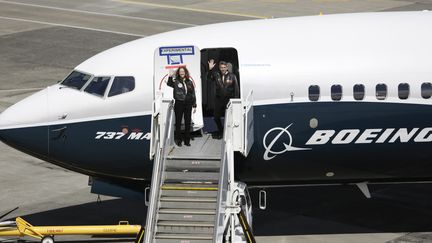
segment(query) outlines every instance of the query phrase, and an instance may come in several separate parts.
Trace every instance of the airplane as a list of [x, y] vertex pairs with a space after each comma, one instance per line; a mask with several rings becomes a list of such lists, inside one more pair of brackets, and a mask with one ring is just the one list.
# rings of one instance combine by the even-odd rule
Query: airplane
[[247, 157], [240, 154], [235, 155], [236, 180], [246, 183], [250, 187], [261, 187], [312, 184], [367, 183], [431, 181], [432, 177], [432, 165], [429, 151], [432, 140], [432, 63], [429, 59], [432, 55], [432, 13], [427, 11], [411, 12], [358, 13], [243, 21], [206, 25], [167, 32], [132, 41], [99, 53], [80, 64], [63, 80], [36, 93], [11, 106], [0, 115], [0, 140], [14, 148], [55, 165], [90, 176], [93, 181], [104, 184], [106, 194], [127, 190], [141, 194], [151, 179], [153, 161], [150, 157], [152, 108], [157, 95], [168, 95], [164, 82], [170, 69], [185, 65], [189, 68], [197, 88], [198, 110], [194, 117], [194, 130], [199, 131], [212, 124], [211, 120], [213, 103], [211, 86], [206, 79], [207, 61], [212, 58], [229, 62], [240, 83], [240, 98], [244, 99], [253, 91], [254, 129], [254, 143]]

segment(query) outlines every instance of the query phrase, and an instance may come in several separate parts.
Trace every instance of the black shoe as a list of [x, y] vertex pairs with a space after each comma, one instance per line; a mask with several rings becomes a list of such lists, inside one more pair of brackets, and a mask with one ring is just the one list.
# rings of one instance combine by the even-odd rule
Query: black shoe
[[183, 146], [182, 145], [182, 142], [180, 140], [176, 140], [178, 141], [175, 141], [175, 144], [179, 147]]
[[214, 139], [215, 139], [219, 140], [223, 138], [223, 136], [219, 134], [216, 134], [211, 137]]

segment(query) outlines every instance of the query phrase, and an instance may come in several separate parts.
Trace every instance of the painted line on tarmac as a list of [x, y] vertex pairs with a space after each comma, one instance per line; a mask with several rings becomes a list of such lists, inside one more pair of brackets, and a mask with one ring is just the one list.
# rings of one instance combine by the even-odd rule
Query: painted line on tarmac
[[267, 16], [263, 16], [247, 14], [240, 13], [234, 12], [219, 11], [215, 10], [200, 9], [196, 8], [184, 7], [173, 5], [159, 4], [155, 3], [132, 1], [134, 0], [116, 0], [114, 1], [125, 3], [126, 3], [149, 6], [162, 8], [173, 9], [188, 11], [216, 14], [223, 15], [237, 16], [244, 17], [259, 19], [267, 19], [272, 17]]
[[55, 23], [42, 21], [31, 20], [27, 19], [17, 18], [8, 17], [0, 16], [0, 19], [12, 20], [19, 21], [34, 23], [49, 25], [54, 26], [64, 27], [77, 29], [81, 29], [93, 31], [103, 32], [108, 33], [112, 33], [116, 34], [132, 36], [141, 37], [145, 37], [145, 35], [142, 35], [133, 33], [121, 32], [108, 30], [93, 28], [79, 26], [62, 24]]
[[180, 22], [164, 20], [160, 20], [156, 19], [139, 17], [129, 16], [124, 15], [112, 14], [98, 12], [82, 10], [74, 9], [63, 8], [59, 7], [55, 7], [43, 5], [24, 3], [7, 1], [3, 0], [0, 0], [0, 3], [19, 5], [33, 7], [43, 8], [70, 12], [83, 13], [97, 15], [122, 18], [127, 19], [129, 19], [147, 21], [162, 23], [172, 24], [177, 25], [188, 26], [192, 27], [197, 25], [193, 24]]

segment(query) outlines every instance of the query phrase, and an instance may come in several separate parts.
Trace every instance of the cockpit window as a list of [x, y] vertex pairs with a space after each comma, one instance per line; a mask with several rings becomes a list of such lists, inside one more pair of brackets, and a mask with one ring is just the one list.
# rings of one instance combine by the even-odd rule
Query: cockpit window
[[123, 77], [115, 77], [108, 95], [108, 97], [110, 97], [121, 94], [129, 92], [135, 89], [135, 81], [134, 77], [126, 76]]
[[94, 77], [84, 90], [85, 92], [99, 96], [104, 96], [105, 92], [111, 78], [109, 77]]
[[90, 79], [91, 75], [82, 73], [77, 71], [73, 71], [61, 84], [66, 86], [74, 88], [80, 90], [89, 79]]

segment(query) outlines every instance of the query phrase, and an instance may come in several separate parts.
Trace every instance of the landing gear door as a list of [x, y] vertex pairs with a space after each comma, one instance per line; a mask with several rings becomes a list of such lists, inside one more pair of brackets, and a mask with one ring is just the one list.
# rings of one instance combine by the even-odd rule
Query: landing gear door
[[160, 47], [155, 50], [154, 59], [154, 101], [161, 97], [165, 99], [169, 98], [173, 98], [173, 88], [167, 86], [167, 81], [169, 77], [169, 72], [171, 69], [176, 71], [180, 67], [186, 67], [189, 72], [190, 78], [195, 87], [196, 101], [197, 105], [196, 112], [192, 114], [192, 132], [202, 128], [204, 124], [203, 122], [202, 101], [201, 67], [200, 58], [201, 56], [199, 48], [193, 45], [183, 45], [179, 46], [166, 46]]

